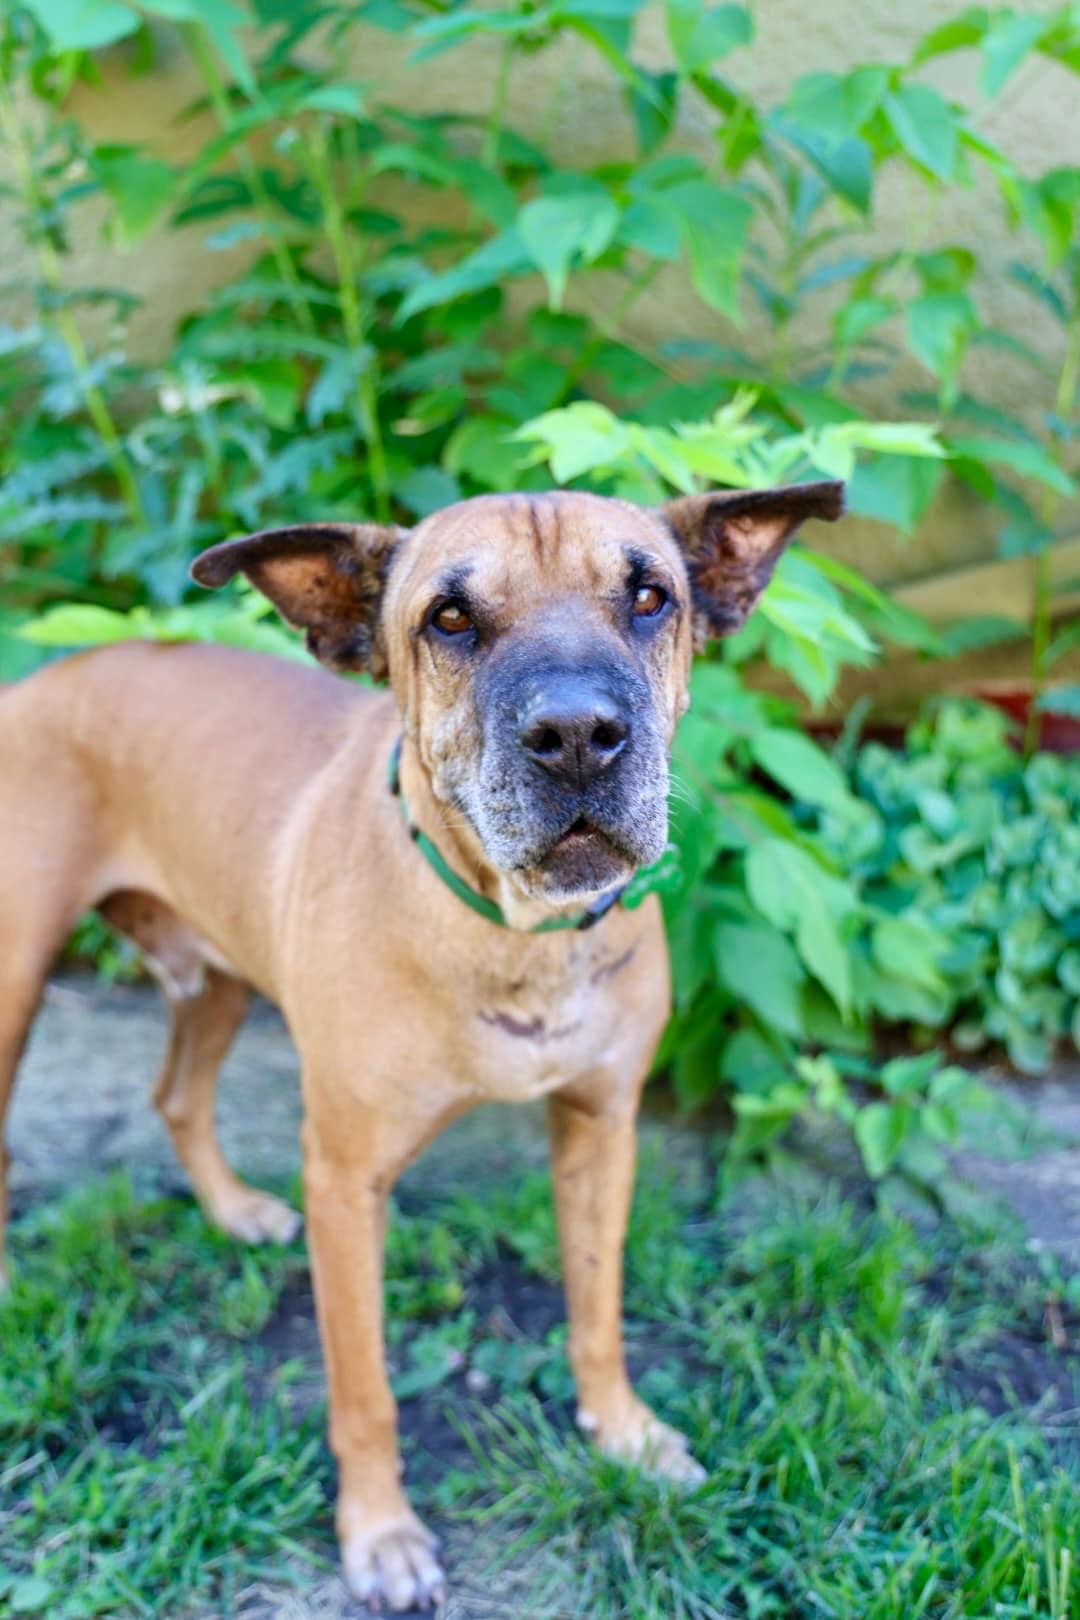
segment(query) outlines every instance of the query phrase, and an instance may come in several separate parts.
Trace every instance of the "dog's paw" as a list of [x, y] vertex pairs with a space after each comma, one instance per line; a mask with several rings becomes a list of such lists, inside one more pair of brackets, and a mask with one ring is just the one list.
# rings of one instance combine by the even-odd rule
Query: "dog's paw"
[[302, 1224], [301, 1216], [285, 1202], [271, 1194], [242, 1186], [237, 1192], [219, 1200], [208, 1212], [213, 1223], [230, 1235], [248, 1243], [287, 1242], [297, 1234]]
[[630, 1416], [620, 1425], [601, 1426], [585, 1412], [578, 1413], [579, 1426], [592, 1435], [597, 1446], [605, 1455], [659, 1478], [667, 1479], [690, 1488], [702, 1483], [707, 1477], [707, 1472], [690, 1453], [688, 1441], [682, 1433], [661, 1421], [642, 1403], [635, 1400]]
[[374, 1523], [364, 1531], [354, 1532], [342, 1541], [341, 1551], [346, 1584], [352, 1596], [376, 1608], [383, 1606], [395, 1612], [440, 1603], [445, 1595], [445, 1575], [435, 1555], [437, 1541], [416, 1516], [410, 1512], [403, 1516]]

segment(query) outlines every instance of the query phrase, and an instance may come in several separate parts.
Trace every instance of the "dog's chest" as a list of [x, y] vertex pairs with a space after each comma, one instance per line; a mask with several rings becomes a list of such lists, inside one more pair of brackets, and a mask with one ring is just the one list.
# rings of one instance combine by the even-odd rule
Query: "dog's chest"
[[635, 954], [633, 946], [616, 950], [592, 941], [553, 963], [541, 956], [507, 972], [480, 974], [473, 988], [468, 1055], [471, 1081], [485, 1097], [507, 1101], [532, 1099], [595, 1069], [625, 1061], [627, 1018], [619, 993], [619, 976]]

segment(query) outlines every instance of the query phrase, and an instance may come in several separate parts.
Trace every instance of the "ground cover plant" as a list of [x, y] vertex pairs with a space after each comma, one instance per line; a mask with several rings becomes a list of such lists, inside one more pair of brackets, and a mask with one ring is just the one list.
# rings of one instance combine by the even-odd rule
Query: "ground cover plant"
[[[1008, 744], [1008, 725], [1001, 712], [988, 706], [945, 700], [912, 727], [902, 754], [870, 742], [856, 752], [851, 769], [852, 786], [873, 813], [863, 821], [856, 867], [863, 877], [863, 893], [882, 909], [879, 955], [890, 949], [896, 967], [908, 969], [892, 977], [889, 1017], [937, 1030], [947, 1027], [954, 1045], [978, 1052], [991, 1040], [1002, 1043], [1015, 1067], [1028, 1073], [1044, 1070], [1063, 1037], [1080, 1046], [1080, 953], [1080, 828], [1077, 823], [1080, 763], [1075, 756], [1036, 755], [1025, 760]], [[830, 846], [850, 836], [850, 826], [835, 818], [824, 833]]]
[[[949, 1223], [921, 1230], [871, 1207], [863, 1193], [751, 1183], [722, 1201], [702, 1152], [653, 1133], [643, 1159], [628, 1252], [627, 1330], [631, 1363], [644, 1392], [689, 1432], [711, 1478], [685, 1497], [594, 1456], [574, 1432], [547, 1175], [496, 1177], [484, 1194], [398, 1208], [390, 1227], [387, 1292], [392, 1358], [413, 1491], [449, 1537], [454, 1575], [477, 1599], [472, 1613], [714, 1620], [751, 1616], [908, 1620], [908, 1616], [1080, 1615], [1075, 1559], [1080, 1523], [1075, 1428], [1076, 1350], [1054, 1351], [1044, 1330], [1045, 1281], [1031, 1257], [987, 1229]], [[319, 1364], [303, 1250], [245, 1251], [209, 1232], [189, 1202], [137, 1199], [119, 1178], [36, 1208], [15, 1225], [17, 1280], [4, 1312], [0, 1375], [0, 1614], [72, 1619], [263, 1614], [260, 1582], [311, 1585], [333, 1564]], [[1080, 1321], [1066, 1303], [1062, 1320], [1071, 1345]]]

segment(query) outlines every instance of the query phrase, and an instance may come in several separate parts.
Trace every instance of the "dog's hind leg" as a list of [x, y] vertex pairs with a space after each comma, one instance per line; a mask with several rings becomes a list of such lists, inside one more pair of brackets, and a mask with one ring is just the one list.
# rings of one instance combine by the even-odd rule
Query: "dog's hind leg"
[[189, 1175], [195, 1194], [212, 1224], [247, 1242], [287, 1241], [299, 1230], [300, 1216], [283, 1201], [242, 1181], [226, 1162], [216, 1136], [213, 1117], [214, 1091], [218, 1069], [247, 1007], [250, 992], [242, 982], [208, 966], [201, 989], [191, 995], [169, 996], [171, 1023], [167, 1055], [153, 1092], [154, 1102], [168, 1127], [177, 1156]]
[[154, 1103], [167, 1125], [176, 1154], [190, 1178], [196, 1197], [211, 1223], [246, 1242], [287, 1241], [299, 1230], [300, 1218], [285, 1202], [242, 1181], [229, 1166], [218, 1143], [214, 1123], [214, 1093], [218, 1070], [248, 1006], [249, 988], [240, 980], [205, 962], [197, 936], [165, 905], [152, 896], [129, 891], [113, 895], [99, 907], [103, 915], [140, 945], [163, 991], [170, 1010], [170, 1027], [166, 1055], [153, 1092]]

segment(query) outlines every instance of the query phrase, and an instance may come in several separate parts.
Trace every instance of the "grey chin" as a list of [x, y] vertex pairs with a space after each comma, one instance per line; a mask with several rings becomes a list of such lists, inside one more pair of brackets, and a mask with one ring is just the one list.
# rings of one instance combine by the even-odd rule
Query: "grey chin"
[[555, 903], [586, 902], [628, 882], [635, 872], [659, 858], [666, 846], [666, 821], [665, 817], [657, 829], [640, 830], [633, 839], [599, 832], [558, 842], [543, 855], [519, 864], [513, 874], [515, 881], [528, 897]]
[[530, 897], [552, 902], [587, 901], [629, 880], [639, 863], [599, 834], [573, 841], [570, 847], [558, 846], [536, 865], [519, 869], [515, 874], [518, 883]]

